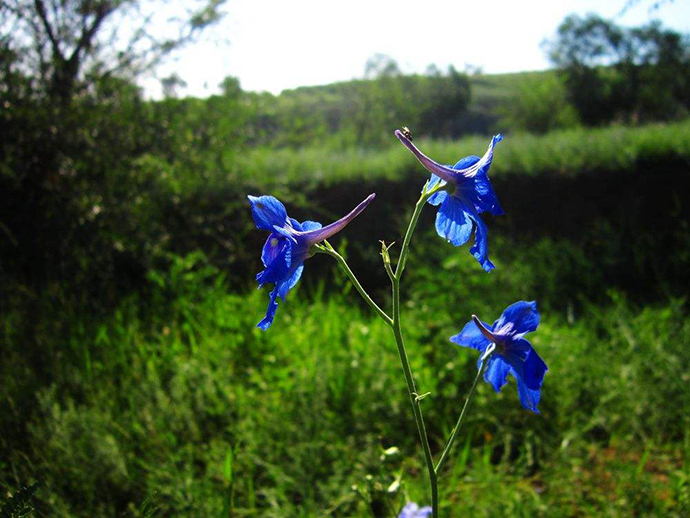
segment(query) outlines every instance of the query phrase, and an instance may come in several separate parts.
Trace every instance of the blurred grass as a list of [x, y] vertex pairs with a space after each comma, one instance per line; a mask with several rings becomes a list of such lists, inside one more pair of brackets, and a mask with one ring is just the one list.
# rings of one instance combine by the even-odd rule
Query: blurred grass
[[[491, 169], [493, 177], [509, 174], [519, 175], [560, 174], [572, 175], [583, 172], [606, 172], [628, 170], [656, 162], [688, 161], [690, 154], [690, 119], [678, 123], [652, 124], [637, 127], [615, 126], [600, 128], [583, 128], [555, 131], [543, 136], [516, 133], [507, 135], [496, 152], [500, 159], [494, 162]], [[383, 150], [370, 150], [358, 148], [336, 149], [322, 146], [291, 149], [258, 148], [249, 150], [238, 157], [235, 172], [244, 180], [262, 187], [271, 189], [288, 185], [311, 186], [326, 186], [342, 182], [392, 180], [400, 180], [408, 174], [418, 173], [417, 165], [411, 161], [409, 153], [394, 137], [391, 128], [391, 146]], [[483, 155], [488, 145], [490, 136], [464, 138], [457, 141], [425, 140], [421, 134], [415, 141], [427, 155], [442, 163], [454, 163], [461, 157], [469, 155]]]
[[[18, 309], [2, 318], [2, 341], [17, 345], [32, 325], [31, 340], [4, 360], [1, 369], [3, 493], [39, 477], [44, 483], [35, 498], [38, 516], [222, 516], [231, 508], [236, 516], [389, 516], [408, 499], [426, 502], [424, 473], [398, 360], [389, 330], [365, 311], [338, 276], [327, 296], [321, 284], [309, 283], [309, 262], [302, 285], [280, 307], [274, 326], [265, 334], [254, 327], [268, 303], [265, 290], [244, 295], [228, 293], [222, 277], [197, 254], [174, 260], [170, 269], [152, 280], [152, 291], [142, 299], [130, 297], [111, 315], [98, 318], [78, 308], [66, 308], [55, 298], [16, 293], [38, 302], [31, 314]], [[498, 395], [482, 383], [466, 431], [454, 451], [441, 484], [447, 516], [682, 516], [690, 493], [686, 467], [690, 450], [689, 354], [690, 327], [684, 299], [642, 308], [631, 305], [622, 293], [611, 292], [606, 306], [585, 305], [579, 313], [546, 310], [561, 293], [546, 291], [541, 302], [543, 321], [531, 340], [548, 365], [539, 417], [521, 409], [513, 381]], [[420, 253], [433, 253], [422, 239], [410, 266], [404, 310], [409, 353], [420, 391], [432, 393], [423, 401], [433, 447], [438, 453], [455, 419], [476, 367], [476, 355], [447, 342], [474, 312], [489, 321], [523, 293], [526, 275], [485, 275], [465, 250], [445, 254], [447, 260], [423, 267]], [[498, 256], [499, 270], [512, 271], [525, 255]], [[402, 483], [395, 492], [386, 492], [398, 476]], [[385, 456], [384, 450], [395, 446], [400, 453]]]
[[[257, 266], [262, 234], [252, 231], [241, 191], [286, 195], [291, 214], [306, 220], [305, 206], [323, 220], [336, 216], [375, 184], [388, 194], [348, 229], [352, 234], [397, 240], [405, 213], [402, 202], [415, 197], [422, 181], [418, 164], [397, 142], [385, 151], [317, 149], [253, 151], [232, 159], [234, 175], [194, 176], [150, 161], [137, 166], [170, 189], [161, 191], [193, 219], [206, 213], [218, 227], [230, 266], [218, 271], [200, 252], [168, 256], [164, 267], [150, 268], [145, 286], [118, 301], [114, 310], [95, 314], [88, 301], [66, 295], [67, 287], [54, 285], [39, 293], [22, 286], [5, 286], [0, 325], [0, 489], [3, 497], [40, 480], [35, 496], [36, 516], [393, 516], [407, 499], [427, 502], [424, 472], [399, 364], [389, 330], [371, 316], [326, 257], [311, 258], [299, 286], [280, 307], [274, 326], [265, 334], [254, 327], [266, 309], [267, 291], [243, 293], [229, 279]], [[435, 237], [430, 210], [422, 218], [404, 283], [405, 332], [419, 389], [432, 394], [423, 401], [433, 448], [437, 453], [453, 425], [476, 368], [476, 356], [447, 342], [474, 312], [489, 321], [516, 299], [537, 299], [544, 322], [531, 340], [549, 366], [538, 417], [520, 408], [513, 381], [498, 395], [481, 384], [466, 434], [458, 442], [441, 483], [446, 516], [686, 516], [690, 500], [688, 465], [690, 458], [690, 326], [683, 282], [689, 245], [682, 176], [690, 153], [690, 121], [675, 124], [562, 131], [543, 136], [509, 135], [491, 171], [509, 215], [491, 221], [491, 257], [499, 268], [487, 276], [464, 248], [454, 249]], [[433, 158], [450, 164], [462, 155], [484, 153], [487, 136], [452, 142], [421, 141], [420, 147]], [[376, 298], [387, 304], [387, 290], [379, 290], [375, 253], [356, 272], [376, 289]], [[180, 230], [195, 238], [189, 248], [206, 249], [193, 225]], [[622, 177], [644, 172], [644, 182], [628, 182]], [[590, 188], [590, 181], [607, 172], [608, 181]], [[210, 222], [200, 219], [199, 228], [210, 232]], [[576, 179], [548, 184], [551, 177]]]

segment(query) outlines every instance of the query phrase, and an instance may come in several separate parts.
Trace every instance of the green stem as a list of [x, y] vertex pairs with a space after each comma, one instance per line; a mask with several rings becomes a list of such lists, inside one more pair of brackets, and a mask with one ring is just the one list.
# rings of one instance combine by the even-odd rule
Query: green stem
[[460, 429], [466, 415], [466, 412], [472, 399], [479, 380], [487, 364], [488, 357], [484, 356], [482, 364], [478, 371], [457, 422], [450, 436], [442, 454], [435, 469], [435, 473], [438, 474], [450, 451], [454, 443], [457, 433]]
[[325, 253], [335, 258], [352, 283], [363, 298], [372, 309], [388, 326], [393, 327], [393, 321], [373, 300], [364, 289], [356, 277], [343, 257], [326, 241], [324, 241], [324, 245], [317, 245], [316, 248], [318, 252]]
[[392, 284], [393, 312], [393, 330], [403, 371], [405, 376], [408, 391], [420, 439], [422, 445], [430, 483], [433, 518], [438, 518], [438, 489], [437, 478], [421, 408], [413, 377], [406, 352], [401, 326], [400, 307], [400, 281], [408, 257], [411, 238], [424, 206], [429, 197], [442, 187], [438, 186], [428, 193], [426, 184], [421, 196], [417, 202], [404, 238], [396, 270], [391, 278]]
[[393, 282], [393, 330], [400, 359], [406, 382], [415, 420], [422, 445], [430, 482], [433, 518], [438, 518], [438, 494], [437, 479], [423, 417], [422, 412], [405, 348], [400, 321], [400, 306], [399, 279], [395, 278]]

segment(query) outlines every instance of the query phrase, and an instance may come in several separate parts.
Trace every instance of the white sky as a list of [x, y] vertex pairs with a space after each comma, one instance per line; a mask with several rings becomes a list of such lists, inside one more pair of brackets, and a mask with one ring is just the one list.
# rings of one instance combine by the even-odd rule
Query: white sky
[[[158, 78], [177, 72], [188, 85], [180, 94], [202, 97], [218, 92], [218, 84], [227, 76], [238, 77], [243, 90], [276, 92], [300, 86], [322, 84], [362, 77], [366, 60], [376, 53], [387, 54], [397, 61], [404, 72], [423, 72], [432, 62], [444, 70], [451, 63], [460, 71], [468, 64], [481, 67], [486, 74], [544, 69], [550, 66], [539, 43], [553, 35], [560, 22], [569, 14], [595, 12], [606, 18], [616, 17], [628, 0], [412, 0], [228, 0], [225, 19], [205, 34], [201, 41], [179, 52], [157, 71]], [[657, 11], [649, 12], [655, 0], [643, 0], [615, 22], [622, 25], [636, 26], [657, 18], [667, 27], [683, 32], [690, 32], [690, 0], [665, 1]], [[148, 97], [160, 97], [160, 80], [151, 77], [142, 82]]]

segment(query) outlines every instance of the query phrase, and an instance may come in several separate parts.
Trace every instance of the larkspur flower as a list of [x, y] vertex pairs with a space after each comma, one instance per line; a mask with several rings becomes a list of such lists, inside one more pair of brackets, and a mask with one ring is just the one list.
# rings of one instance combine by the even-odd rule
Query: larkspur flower
[[475, 228], [475, 245], [469, 250], [486, 272], [495, 268], [488, 256], [488, 230], [479, 215], [485, 211], [495, 215], [504, 214], [488, 177], [488, 173], [493, 157], [494, 146], [504, 138], [500, 134], [493, 137], [488, 149], [482, 158], [475, 156], [468, 156], [461, 159], [452, 167], [439, 164], [422, 153], [402, 131], [396, 130], [395, 135], [416, 157], [431, 174], [428, 189], [436, 187], [439, 182], [443, 182], [447, 188], [432, 195], [427, 202], [438, 207], [435, 226], [437, 234], [456, 246], [466, 244]]
[[429, 505], [421, 508], [414, 502], [408, 502], [402, 510], [398, 517], [399, 518], [426, 518], [432, 514], [432, 509]]
[[347, 215], [324, 228], [319, 222], [309, 221], [300, 222], [289, 217], [283, 204], [273, 196], [248, 196], [254, 221], [257, 228], [271, 232], [263, 248], [261, 257], [265, 269], [256, 276], [259, 289], [267, 283], [274, 283], [274, 288], [271, 293], [266, 315], [257, 326], [265, 331], [271, 326], [278, 306], [277, 300], [278, 296], [284, 301], [287, 294], [297, 283], [302, 274], [304, 261], [313, 254], [310, 250], [311, 246], [329, 238], [341, 230], [365, 209], [376, 195], [372, 194]]
[[[495, 344], [495, 352], [489, 357], [487, 367], [484, 373], [484, 380], [492, 385], [497, 393], [507, 383], [507, 374], [511, 374], [516, 378], [519, 398], [524, 408], [539, 414], [537, 407], [540, 399], [540, 391], [547, 366], [524, 337], [526, 333], [535, 331], [539, 323], [539, 315], [536, 302], [519, 301], [506, 308], [500, 317], [491, 325], [481, 321], [473, 314], [471, 321], [466, 324], [460, 333], [450, 338], [450, 341], [458, 345], [475, 349], [481, 353], [482, 357], [491, 343]], [[478, 368], [481, 368], [481, 358], [478, 363]]]

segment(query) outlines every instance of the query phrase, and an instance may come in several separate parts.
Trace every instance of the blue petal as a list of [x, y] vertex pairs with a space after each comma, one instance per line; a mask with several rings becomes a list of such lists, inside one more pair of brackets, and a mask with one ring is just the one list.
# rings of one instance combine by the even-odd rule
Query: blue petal
[[269, 303], [267, 309], [266, 315], [256, 326], [264, 331], [266, 331], [270, 327], [273, 322], [278, 306], [276, 299], [278, 295], [278, 286], [276, 286], [270, 294], [270, 298]]
[[288, 219], [290, 223], [293, 228], [294, 229], [298, 231], [302, 231], [304, 230], [302, 226], [296, 219], [289, 217]]
[[540, 413], [537, 407], [540, 400], [540, 389], [533, 390], [528, 388], [524, 381], [520, 377], [516, 376], [517, 381], [518, 395], [523, 407], [538, 414]]
[[475, 194], [474, 198], [475, 207], [479, 213], [486, 211], [494, 215], [503, 215], [504, 212], [499, 203], [495, 192], [490, 182], [487, 174], [482, 170], [474, 177], [473, 188]]
[[437, 213], [435, 225], [438, 235], [444, 238], [455, 246], [460, 246], [467, 242], [472, 232], [472, 222], [468, 216], [467, 211], [467, 207], [457, 198], [453, 196], [447, 196], [443, 202]]
[[518, 394], [523, 407], [536, 413], [540, 413], [537, 408], [540, 398], [540, 390], [547, 367], [543, 361], [534, 350], [531, 346], [524, 361], [517, 361], [513, 358], [507, 357], [508, 362], [511, 364], [511, 372], [517, 380]]
[[[274, 258], [267, 264], [265, 269], [255, 276], [260, 288], [267, 283], [278, 283], [285, 278], [290, 270], [291, 262], [291, 252], [292, 252], [290, 244], [285, 239], [285, 244], [279, 252], [275, 254]], [[274, 250], [269, 253], [273, 254]]]
[[270, 234], [263, 248], [261, 258], [264, 266], [267, 266], [273, 262], [287, 244], [285, 237], [278, 233], [275, 232]]
[[[448, 195], [448, 191], [443, 190], [436, 193], [430, 197], [427, 201], [430, 204], [436, 206], [440, 205], [445, 200]], [[439, 182], [447, 183], [439, 177], [433, 174], [432, 174], [430, 179], [427, 185], [427, 191], [429, 191], [436, 187]]]
[[453, 167], [453, 169], [458, 170], [466, 169], [476, 163], [480, 160], [479, 156], [471, 155], [460, 159]]
[[289, 239], [292, 243], [297, 243], [298, 241], [294, 232], [291, 226], [287, 227], [282, 227], [275, 225], [272, 230], [276, 232]]
[[507, 383], [507, 376], [511, 370], [511, 365], [505, 361], [503, 357], [499, 354], [493, 354], [489, 360], [489, 363], [484, 373], [484, 380], [492, 385], [495, 391], [499, 392], [502, 387]]
[[476, 223], [475, 236], [475, 243], [469, 252], [474, 256], [485, 271], [489, 272], [495, 268], [495, 265], [488, 259], [488, 229], [484, 223], [473, 208], [469, 212], [469, 217]]
[[322, 224], [318, 222], [312, 221], [304, 221], [301, 225], [303, 231], [307, 232], [309, 231], [316, 230], [322, 228]]
[[299, 264], [295, 269], [294, 265], [280, 280], [266, 282], [275, 282], [275, 286], [270, 295], [269, 303], [267, 309], [266, 316], [261, 320], [257, 326], [265, 331], [270, 327], [273, 322], [278, 306], [277, 298], [280, 297], [284, 301], [289, 290], [293, 288], [299, 280], [304, 268], [304, 264]]
[[536, 330], [540, 321], [540, 317], [535, 301], [519, 301], [506, 308], [494, 325], [494, 331], [505, 336], [511, 336], [517, 338], [521, 337], [525, 334]]
[[539, 356], [533, 348], [531, 348], [523, 367], [523, 377], [526, 387], [532, 390], [539, 390], [542, 385], [544, 376], [548, 368], [543, 360]]
[[414, 502], [408, 502], [401, 511], [397, 518], [427, 518], [432, 512], [432, 508], [428, 506], [421, 508]]
[[272, 196], [263, 196], [257, 197], [249, 195], [248, 198], [250, 202], [252, 214], [256, 227], [260, 229], [272, 231], [274, 226], [283, 227], [288, 220], [286, 209], [281, 202]]
[[285, 280], [281, 281], [278, 285], [278, 294], [284, 302], [287, 294], [296, 284], [299, 280], [303, 271], [304, 267], [303, 263], [298, 265], [290, 275]]
[[[460, 346], [473, 348], [483, 354], [490, 342], [480, 331], [474, 323], [473, 321], [469, 321], [463, 328], [460, 333], [451, 337], [450, 341]], [[491, 329], [491, 325], [482, 322], [486, 328]]]

